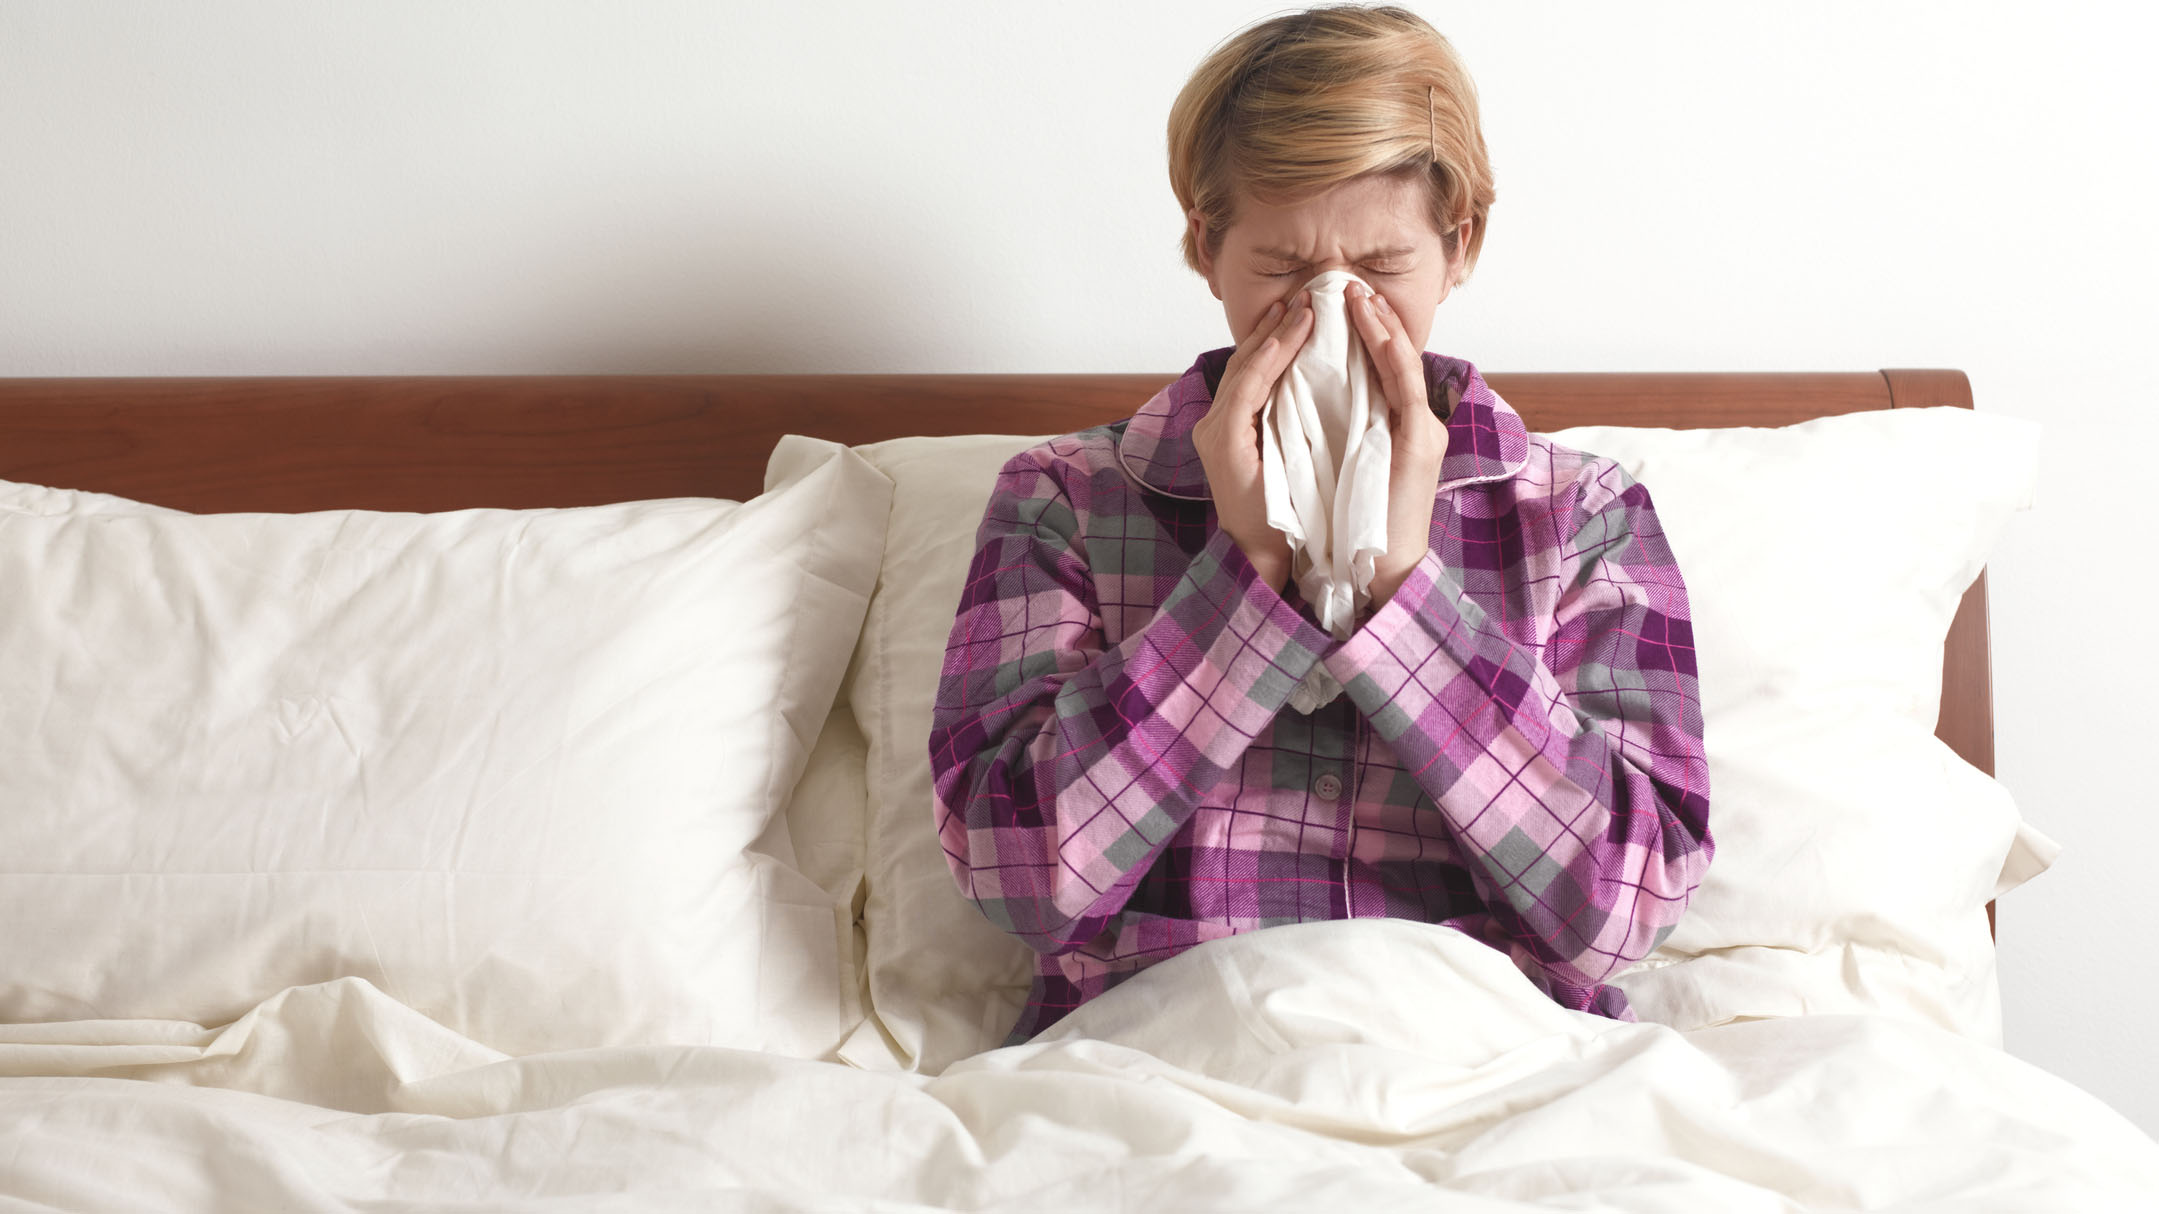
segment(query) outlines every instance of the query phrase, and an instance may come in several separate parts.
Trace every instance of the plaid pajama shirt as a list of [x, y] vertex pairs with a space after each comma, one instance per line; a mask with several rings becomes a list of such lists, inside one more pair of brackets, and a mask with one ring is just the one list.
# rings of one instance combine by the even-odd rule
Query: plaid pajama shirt
[[[1231, 350], [1211, 350], [1128, 420], [1047, 441], [1011, 460], [997, 478], [947, 647], [930, 739], [939, 839], [963, 894], [1039, 953], [1033, 992], [1010, 1040], [1023, 1041], [1126, 976], [1202, 941], [1266, 926], [1351, 916], [1401, 916], [1452, 926], [1500, 950], [1561, 1006], [1632, 1021], [1625, 994], [1606, 980], [1655, 948], [1678, 922], [1714, 853], [1686, 589], [1645, 490], [1614, 463], [1534, 436], [1466, 361], [1424, 354], [1432, 389], [1456, 395], [1427, 554], [1395, 595], [1343, 641], [1318, 628], [1290, 588], [1277, 595], [1218, 526], [1190, 431], [1209, 406]], [[1307, 716], [1286, 707], [1290, 693], [1314, 664], [1324, 664], [1346, 692]]]

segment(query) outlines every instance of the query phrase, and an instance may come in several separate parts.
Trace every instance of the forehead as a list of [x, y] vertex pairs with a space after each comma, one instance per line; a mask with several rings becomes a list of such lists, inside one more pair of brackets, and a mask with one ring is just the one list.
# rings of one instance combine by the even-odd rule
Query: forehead
[[1333, 253], [1362, 258], [1414, 251], [1441, 239], [1430, 220], [1424, 188], [1419, 181], [1376, 176], [1356, 179], [1293, 205], [1272, 204], [1249, 198], [1242, 198], [1224, 240], [1257, 254], [1296, 257]]

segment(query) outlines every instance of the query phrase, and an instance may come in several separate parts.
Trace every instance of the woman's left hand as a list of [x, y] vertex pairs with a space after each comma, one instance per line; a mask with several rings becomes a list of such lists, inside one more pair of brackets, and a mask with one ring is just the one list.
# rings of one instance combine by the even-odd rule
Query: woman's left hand
[[1388, 494], [1387, 551], [1378, 561], [1370, 588], [1373, 610], [1386, 603], [1429, 549], [1432, 513], [1448, 438], [1446, 424], [1431, 410], [1422, 352], [1410, 341], [1399, 317], [1391, 310], [1384, 297], [1357, 284], [1350, 285], [1348, 306], [1384, 391], [1393, 442]]

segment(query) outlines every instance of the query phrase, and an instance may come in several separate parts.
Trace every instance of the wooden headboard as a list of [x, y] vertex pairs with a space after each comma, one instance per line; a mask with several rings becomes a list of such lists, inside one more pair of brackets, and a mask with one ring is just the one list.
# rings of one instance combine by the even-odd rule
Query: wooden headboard
[[[531, 508], [679, 496], [748, 497], [759, 491], [767, 455], [780, 435], [795, 432], [853, 444], [909, 435], [1064, 433], [1130, 415], [1176, 373], [1129, 375], [802, 375], [56, 379], [0, 379], [0, 479], [103, 492], [196, 512], [358, 509], [429, 511], [476, 507]], [[1589, 424], [1670, 427], [1775, 426], [1867, 409], [1973, 404], [1965, 375], [1947, 369], [1848, 373], [1660, 373], [1488, 374], [1488, 383], [1539, 432]], [[1947, 641], [1938, 735], [1969, 762], [1992, 775], [1994, 760], [1984, 575], [1965, 596]]]

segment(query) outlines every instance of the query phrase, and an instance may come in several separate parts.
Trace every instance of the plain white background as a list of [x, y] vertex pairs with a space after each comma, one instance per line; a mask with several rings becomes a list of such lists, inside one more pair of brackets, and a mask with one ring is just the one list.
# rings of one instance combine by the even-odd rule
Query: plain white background
[[[1181, 81], [1217, 40], [1279, 8], [1245, 3], [1025, 5], [213, 0], [184, 5], [83, 0], [0, 0], [0, 375], [334, 374], [455, 372], [1178, 371], [1229, 336], [1218, 304], [1178, 258], [1179, 215], [1165, 179], [1164, 119]], [[2041, 506], [2015, 522], [1991, 569], [1999, 772], [2030, 820], [2066, 846], [2055, 868], [2001, 903], [2006, 1048], [2081, 1085], [2159, 1133], [2151, 874], [2159, 839], [2150, 724], [2152, 563], [2143, 542], [2153, 444], [2158, 90], [2147, 57], [2158, 24], [2142, 4], [1415, 4], [1461, 51], [1480, 88], [1499, 195], [1478, 274], [1441, 309], [1431, 345], [1491, 370], [1844, 370], [1943, 365], [1969, 373], [1978, 407], [2046, 423]], [[1856, 467], [1822, 493], [1861, 493], [1896, 467]], [[1834, 581], [1794, 569], [1794, 594], [1835, 594]]]

